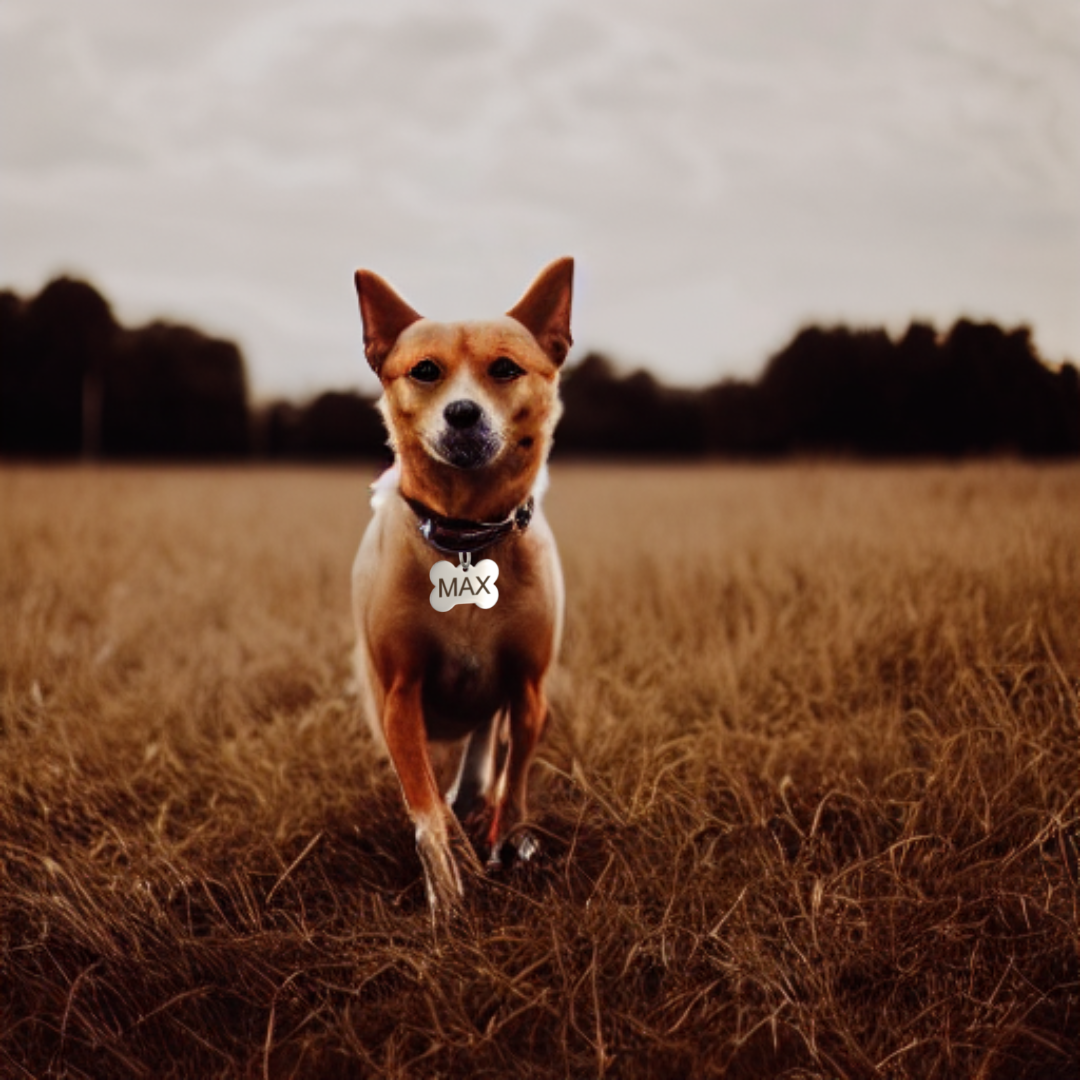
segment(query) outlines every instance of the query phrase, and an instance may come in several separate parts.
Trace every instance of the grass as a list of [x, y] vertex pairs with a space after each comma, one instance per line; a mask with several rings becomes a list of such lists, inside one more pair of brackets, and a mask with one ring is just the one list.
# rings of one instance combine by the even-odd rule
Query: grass
[[555, 469], [548, 505], [565, 564], [570, 612], [553, 729], [534, 772], [533, 801], [546, 855], [539, 867], [470, 883], [466, 913], [448, 928], [432, 929], [408, 823], [390, 770], [378, 759], [348, 691], [348, 568], [367, 515], [364, 471], [2, 468], [0, 479], [0, 1073], [39, 1077], [830, 1077], [1075, 1077], [1080, 1055], [1077, 952], [1078, 692], [1080, 685], [1080, 468], [996, 463], [905, 468], [834, 466]]

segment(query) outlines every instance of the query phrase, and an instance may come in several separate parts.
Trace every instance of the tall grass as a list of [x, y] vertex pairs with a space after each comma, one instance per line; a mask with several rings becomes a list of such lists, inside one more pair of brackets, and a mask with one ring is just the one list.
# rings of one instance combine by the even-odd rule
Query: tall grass
[[557, 468], [548, 504], [566, 568], [570, 612], [553, 728], [534, 773], [533, 800], [546, 857], [529, 870], [470, 882], [466, 912], [448, 928], [432, 929], [409, 826], [390, 770], [377, 756], [349, 694], [348, 568], [367, 515], [363, 471], [215, 471], [6, 467], [0, 473], [0, 1068], [14, 1076], [249, 1077], [1074, 1077], [1078, 1066], [1077, 859], [1080, 654], [1080, 468], [996, 464], [950, 467]]

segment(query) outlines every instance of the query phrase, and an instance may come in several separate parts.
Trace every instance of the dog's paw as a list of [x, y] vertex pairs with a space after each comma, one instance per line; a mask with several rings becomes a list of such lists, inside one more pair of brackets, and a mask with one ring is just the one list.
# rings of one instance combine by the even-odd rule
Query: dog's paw
[[489, 870], [508, 870], [518, 866], [534, 865], [539, 861], [541, 846], [538, 837], [530, 829], [518, 828], [495, 844], [488, 859], [487, 866]]
[[538, 837], [530, 831], [524, 830], [517, 839], [515, 853], [516, 863], [531, 863], [539, 857], [541, 849]]
[[459, 866], [447, 837], [435, 831], [418, 827], [416, 834], [417, 850], [422, 866], [428, 903], [433, 919], [449, 917], [459, 909], [464, 897], [464, 890]]

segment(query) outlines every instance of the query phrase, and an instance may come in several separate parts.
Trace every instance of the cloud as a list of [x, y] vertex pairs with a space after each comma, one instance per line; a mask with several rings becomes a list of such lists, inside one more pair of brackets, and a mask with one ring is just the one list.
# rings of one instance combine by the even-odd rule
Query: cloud
[[578, 342], [610, 348], [683, 381], [754, 368], [797, 324], [814, 316], [894, 320], [929, 311], [944, 320], [966, 310], [1032, 320], [1047, 352], [1080, 351], [1080, 324], [1069, 300], [1080, 290], [1080, 30], [1069, 0], [934, 3], [929, 0], [748, 0], [720, 5], [701, 0], [465, 1], [233, 0], [154, 5], [118, 0], [9, 0], [0, 19], [2, 274], [24, 289], [63, 266], [80, 265], [114, 294], [121, 311], [181, 313], [242, 339], [261, 389], [310, 390], [356, 373], [358, 330], [350, 280], [355, 264], [374, 266], [433, 316], [477, 315], [507, 307], [544, 259], [575, 252], [583, 265]]

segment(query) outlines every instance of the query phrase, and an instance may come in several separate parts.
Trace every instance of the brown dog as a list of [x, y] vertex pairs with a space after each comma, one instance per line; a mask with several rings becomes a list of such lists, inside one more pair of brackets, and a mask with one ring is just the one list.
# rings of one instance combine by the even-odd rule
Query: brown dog
[[[442, 323], [422, 318], [379, 277], [364, 269], [355, 273], [367, 357], [384, 390], [380, 404], [397, 462], [374, 486], [374, 516], [362, 540], [353, 569], [353, 604], [357, 635], [356, 671], [369, 721], [389, 752], [413, 821], [432, 911], [453, 909], [463, 893], [458, 857], [477, 868], [476, 851], [491, 863], [528, 859], [536, 849], [536, 839], [525, 830], [527, 773], [548, 716], [544, 680], [559, 647], [563, 614], [563, 581], [554, 539], [539, 506], [553, 430], [559, 416], [558, 373], [569, 349], [573, 262], [566, 258], [550, 264], [506, 316], [487, 321]], [[461, 746], [457, 778], [445, 797], [437, 786], [428, 741]]]

